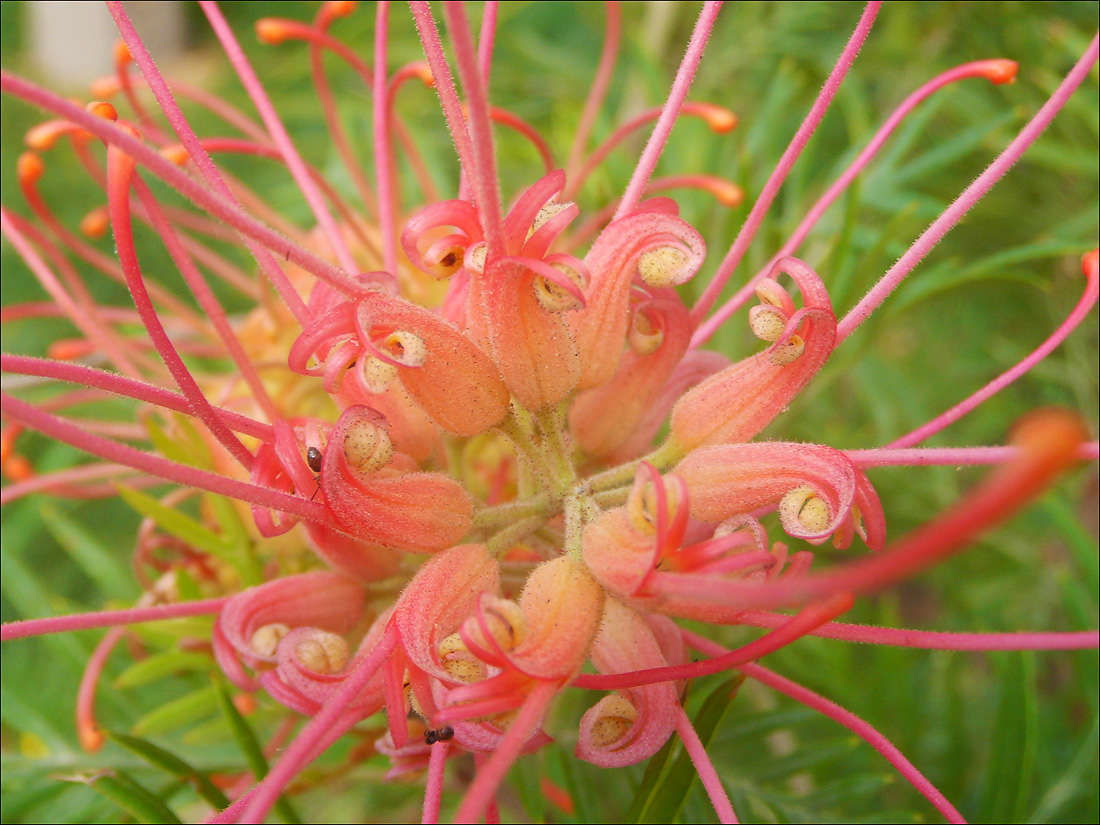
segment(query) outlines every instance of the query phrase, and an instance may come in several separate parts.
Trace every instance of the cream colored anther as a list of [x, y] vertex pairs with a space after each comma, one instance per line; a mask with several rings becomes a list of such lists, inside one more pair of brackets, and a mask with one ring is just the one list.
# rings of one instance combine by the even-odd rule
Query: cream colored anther
[[660, 288], [678, 285], [685, 282], [693, 273], [685, 271], [690, 256], [678, 246], [662, 246], [645, 252], [639, 257], [637, 267], [639, 275], [646, 285]]
[[283, 623], [270, 623], [257, 628], [252, 634], [249, 645], [258, 656], [269, 658], [274, 656], [280, 641], [290, 630], [289, 626]]
[[619, 694], [613, 694], [602, 699], [597, 706], [597, 712], [601, 715], [592, 726], [590, 736], [592, 745], [596, 748], [603, 749], [610, 747], [625, 737], [638, 717], [637, 710], [629, 700]]
[[819, 496], [813, 488], [807, 485], [802, 485], [791, 490], [783, 496], [778, 507], [781, 521], [788, 532], [804, 533], [810, 535], [822, 533], [827, 529], [832, 519], [832, 512], [829, 503]]
[[554, 201], [549, 201], [537, 213], [525, 237], [525, 241], [530, 239], [537, 231], [551, 219], [565, 210], [575, 205], [570, 202], [565, 202], [561, 203]]
[[777, 366], [784, 366], [793, 362], [803, 355], [805, 348], [805, 340], [797, 334], [792, 334], [789, 338], [779, 344], [774, 345], [768, 356], [771, 363]]
[[340, 635], [316, 629], [307, 637], [297, 642], [294, 649], [295, 657], [302, 666], [317, 673], [328, 674], [336, 673], [344, 668], [347, 663], [349, 650], [347, 643]]
[[364, 361], [362, 367], [362, 377], [367, 389], [372, 393], [379, 394], [384, 392], [393, 385], [398, 375], [398, 371], [395, 365], [383, 361], [373, 356], [364, 356]]
[[398, 330], [389, 334], [379, 343], [379, 347], [384, 350], [395, 360], [408, 367], [421, 367], [428, 358], [429, 351], [423, 340], [412, 332]]
[[483, 241], [469, 245], [466, 250], [463, 264], [465, 268], [471, 272], [479, 274], [484, 272], [487, 255], [487, 244]]
[[368, 473], [376, 471], [388, 464], [393, 454], [393, 447], [387, 432], [373, 423], [365, 420], [357, 420], [350, 423], [346, 431], [343, 444], [344, 455], [350, 468], [360, 473]]
[[786, 326], [788, 319], [779, 308], [769, 305], [759, 305], [750, 309], [749, 318], [750, 327], [755, 335], [762, 340], [773, 343], [781, 337]]
[[[562, 285], [548, 278], [539, 275], [534, 278], [533, 287], [534, 293], [541, 306], [549, 312], [562, 312], [572, 310], [580, 307], [582, 303], [576, 296]], [[578, 290], [583, 291], [585, 284], [584, 278], [576, 269], [561, 263], [554, 263], [553, 268], [563, 274]]]
[[635, 311], [633, 315], [628, 335], [628, 343], [632, 351], [640, 355], [648, 355], [658, 350], [663, 342], [664, 332], [654, 324], [649, 315], [645, 312]]

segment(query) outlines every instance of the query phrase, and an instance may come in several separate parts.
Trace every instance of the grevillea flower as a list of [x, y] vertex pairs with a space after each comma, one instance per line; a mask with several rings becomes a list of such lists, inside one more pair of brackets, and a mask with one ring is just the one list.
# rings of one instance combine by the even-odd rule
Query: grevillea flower
[[[845, 342], [1039, 137], [1097, 65], [1095, 37], [1061, 80], [1042, 80], [1050, 95], [980, 175], [910, 244], [893, 222], [853, 244], [854, 189], [843, 239], [827, 254], [808, 241], [828, 207], [880, 158], [882, 145], [916, 107], [943, 87], [970, 78], [1012, 83], [1018, 65], [1000, 57], [961, 64], [912, 91], [794, 228], [766, 249], [734, 295], [725, 295], [776, 198], [884, 10], [869, 2], [788, 147], [767, 178], [743, 177], [758, 193], [734, 237], [700, 231], [696, 195], [736, 208], [743, 198], [729, 154], [718, 178], [695, 172], [654, 177], [680, 118], [700, 117], [714, 134], [692, 140], [717, 147], [738, 120], [722, 103], [687, 100], [709, 40], [732, 30], [734, 10], [704, 2], [665, 103], [612, 126], [609, 98], [633, 108], [630, 90], [611, 91], [623, 27], [619, 5], [607, 3], [605, 42], [566, 163], [558, 165], [551, 144], [519, 114], [490, 104], [495, 49], [516, 33], [488, 2], [476, 42], [464, 2], [443, 3], [447, 47], [428, 2], [409, 4], [423, 58], [399, 67], [390, 56], [391, 4], [374, 6], [373, 54], [337, 28], [370, 17], [350, 2], [325, 2], [310, 23], [266, 17], [255, 28], [265, 49], [306, 47], [325, 137], [290, 131], [216, 3], [200, 4], [260, 120], [203, 88], [162, 75], [120, 2], [107, 3], [121, 36], [114, 75], [94, 82], [92, 101], [75, 103], [5, 70], [2, 91], [49, 113], [30, 130], [14, 171], [30, 217], [4, 203], [3, 234], [50, 299], [6, 305], [4, 325], [61, 317], [73, 328], [38, 357], [33, 342], [3, 356], [3, 503], [38, 491], [71, 498], [120, 499], [143, 516], [132, 553], [141, 593], [130, 606], [82, 614], [24, 597], [5, 549], [5, 593], [18, 611], [69, 614], [5, 623], [4, 641], [65, 630], [110, 628], [87, 659], [75, 704], [79, 743], [94, 752], [111, 739], [194, 786], [210, 822], [294, 817], [285, 793], [367, 775], [424, 780], [422, 820], [493, 821], [519, 812], [504, 790], [508, 771], [524, 760], [542, 766], [536, 796], [581, 819], [583, 799], [563, 751], [598, 769], [650, 763], [633, 800], [614, 800], [613, 816], [675, 817], [696, 774], [719, 821], [772, 814], [735, 766], [707, 755], [719, 717], [746, 678], [821, 712], [873, 746], [946, 819], [963, 815], [881, 732], [829, 700], [757, 662], [808, 646], [803, 637], [944, 650], [1061, 650], [1097, 647], [1098, 632], [951, 633], [836, 622], [864, 596], [898, 585], [957, 552], [1042, 494], [1069, 466], [1097, 459], [1097, 446], [1076, 414], [1045, 409], [1022, 420], [1008, 446], [914, 449], [1041, 362], [1092, 310], [1100, 281], [1097, 254], [1064, 244], [1043, 254], [1082, 260], [1084, 296], [1043, 345], [976, 393], [884, 447], [849, 449], [864, 433], [847, 410], [814, 409], [813, 389], [845, 372]], [[124, 641], [135, 662], [119, 679], [132, 688], [180, 670], [215, 673], [216, 686], [168, 701], [137, 723], [142, 736], [211, 718], [217, 703], [250, 757], [245, 772], [187, 764], [144, 739], [108, 732], [120, 708], [95, 708], [109, 659]], [[923, 513], [914, 531], [887, 537], [894, 504], [875, 490], [877, 466], [998, 464], [957, 502]], [[98, 188], [76, 232], [40, 188], [66, 145]], [[400, 105], [412, 78], [434, 87], [458, 161], [425, 155], [432, 129]], [[308, 204], [309, 219], [287, 218], [229, 155], [278, 165]], [[176, 816], [126, 771], [80, 775], [140, 819]], [[326, 56], [358, 76], [371, 100], [370, 133], [345, 128]], [[105, 572], [115, 563], [78, 527], [58, 517], [75, 556], [120, 598], [133, 593]], [[854, 249], [902, 252], [859, 302], [849, 296]], [[101, 460], [58, 470], [23, 453], [32, 430]], [[630, 180], [609, 189], [618, 144], [652, 127]], [[736, 360], [704, 346], [739, 325], [764, 343]], [[501, 125], [535, 147], [540, 164], [504, 162]], [[988, 145], [999, 131], [977, 140], [947, 138], [925, 166]], [[769, 428], [796, 402], [811, 422], [782, 441]], [[31, 757], [57, 735], [30, 715], [22, 745]], [[340, 740], [352, 743], [341, 765], [309, 766]], [[789, 106], [781, 71], [761, 119]], [[190, 123], [211, 117], [234, 134], [200, 137]], [[102, 275], [124, 286], [128, 300], [100, 300]], [[773, 700], [762, 691], [736, 704], [746, 718]], [[735, 673], [699, 705], [704, 676]], [[112, 418], [114, 396], [136, 401], [131, 419]], [[156, 619], [188, 619], [159, 634], [140, 627]], [[444, 195], [436, 179], [444, 162], [455, 171]], [[851, 433], [836, 434], [821, 422], [852, 419]], [[770, 742], [773, 757], [787, 756], [794, 744]], [[951, 282], [941, 265], [929, 289]], [[224, 732], [213, 720], [193, 738]]]

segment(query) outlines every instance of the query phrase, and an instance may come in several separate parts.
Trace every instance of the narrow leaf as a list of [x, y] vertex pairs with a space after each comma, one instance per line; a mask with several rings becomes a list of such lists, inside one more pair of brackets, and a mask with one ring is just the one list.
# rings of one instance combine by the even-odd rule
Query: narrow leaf
[[110, 731], [104, 731], [105, 735], [111, 740], [171, 775], [192, 785], [200, 796], [217, 810], [223, 809], [230, 804], [228, 799], [210, 780], [207, 776], [177, 756], [144, 739]]

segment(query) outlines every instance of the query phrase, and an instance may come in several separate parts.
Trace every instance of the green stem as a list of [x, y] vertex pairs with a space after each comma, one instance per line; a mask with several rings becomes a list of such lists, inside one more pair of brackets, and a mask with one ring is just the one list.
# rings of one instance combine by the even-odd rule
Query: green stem
[[656, 467], [662, 473], [671, 468], [683, 458], [684, 452], [670, 437], [663, 445], [647, 456], [594, 475], [585, 480], [585, 487], [592, 492], [600, 492], [632, 483], [637, 469], [643, 461], [648, 462]]

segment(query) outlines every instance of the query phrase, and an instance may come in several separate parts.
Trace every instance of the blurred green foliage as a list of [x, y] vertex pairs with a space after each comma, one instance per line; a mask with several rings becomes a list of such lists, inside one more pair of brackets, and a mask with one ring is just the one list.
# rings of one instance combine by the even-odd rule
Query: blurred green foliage
[[[1032, 350], [1073, 306], [1083, 286], [1079, 255], [1097, 244], [1100, 113], [1096, 67], [1079, 91], [1014, 169], [946, 238], [765, 435], [854, 448], [885, 444], [950, 406]], [[839, 311], [851, 306], [1036, 111], [1086, 46], [1097, 25], [1097, 3], [888, 3], [826, 118], [785, 184], [734, 284], [752, 275], [905, 94], [940, 71], [969, 60], [1006, 56], [1020, 62], [1018, 83], [998, 88], [976, 79], [951, 86], [920, 107], [798, 253], [822, 273]], [[1098, 660], [1096, 651], [991, 655], [883, 649], [806, 638], [765, 663], [856, 712], [886, 734], [967, 816], [979, 821], [1098, 821]], [[1097, 627], [1096, 465], [1075, 471], [1042, 501], [950, 563], [856, 606], [850, 620], [886, 625], [976, 631], [1087, 629]], [[691, 97], [732, 107], [742, 121], [735, 133], [718, 137], [690, 118], [677, 125], [657, 174], [705, 172], [727, 176], [745, 188], [750, 205], [812, 101], [861, 11], [855, 3], [729, 3], [720, 16]], [[166, 801], [183, 820], [202, 815], [197, 790], [133, 751], [113, 745], [90, 757], [77, 747], [72, 723], [76, 684], [98, 633], [82, 633], [3, 646], [2, 821], [118, 821], [117, 794], [130, 791], [130, 816], [142, 816], [135, 785]], [[731, 704], [709, 747], [743, 822], [927, 820], [935, 812], [870, 748], [841, 728], [749, 681]], [[39, 616], [127, 603], [137, 591], [126, 569], [139, 516], [119, 500], [89, 503], [29, 498], [3, 508], [2, 618]], [[492, 80], [492, 99], [534, 124], [563, 161], [601, 50], [603, 13], [599, 4], [503, 3]], [[242, 770], [246, 763], [202, 665], [183, 653], [160, 664], [172, 678], [144, 680], [121, 649], [112, 658], [98, 695], [100, 719], [113, 730], [134, 730], [202, 772]], [[590, 700], [577, 691], [560, 701], [551, 728], [562, 740], [518, 765], [501, 801], [507, 820], [582, 821], [624, 817], [647, 767], [608, 772], [571, 759], [576, 719]], [[1057, 403], [1079, 411], [1097, 435], [1097, 321], [1095, 312], [1066, 343], [1033, 372], [931, 441], [940, 445], [1001, 444], [1013, 421], [1034, 407]], [[320, 117], [302, 45], [261, 46], [248, 31], [259, 14], [308, 18], [314, 5], [233, 3], [224, 8], [302, 152], [346, 194], [353, 193]], [[623, 55], [594, 132], [597, 141], [639, 108], [663, 101], [694, 17], [678, 5], [626, 3]], [[343, 743], [306, 773], [296, 806], [313, 821], [416, 819], [421, 789], [379, 780], [386, 767], [379, 756], [344, 767], [352, 743]], [[957, 499], [984, 470], [947, 468], [876, 469], [871, 477], [884, 503], [892, 535], [899, 536]], [[444, 193], [454, 190], [456, 166], [433, 91], [409, 85], [398, 103]], [[67, 151], [50, 153], [41, 191], [69, 226], [104, 199]], [[177, 71], [250, 110], [197, 9], [191, 16], [193, 50]], [[677, 198], [712, 250], [698, 282], [705, 283], [748, 211], [717, 208], [707, 195], [687, 191]], [[307, 211], [291, 180], [265, 161], [226, 157], [224, 164], [290, 218], [308, 224]], [[13, 172], [23, 133], [40, 115], [4, 97], [1, 171], [5, 206], [25, 213]], [[333, 60], [333, 88], [364, 163], [370, 168], [370, 101], [356, 78]], [[614, 152], [581, 193], [582, 212], [591, 212], [622, 191], [645, 135]], [[512, 133], [500, 131], [498, 144], [505, 199], [542, 173], [533, 149]], [[64, 321], [4, 324], [3, 350], [40, 354], [51, 340], [73, 333]], [[6, 242], [2, 248], [2, 303], [42, 300], [43, 294]], [[5, 68], [28, 69], [17, 43], [20, 3], [3, 2], [0, 23]], [[28, 434], [19, 443], [44, 471], [80, 461], [72, 450]], [[368, 6], [333, 29], [361, 55], [370, 56], [373, 15]], [[420, 56], [411, 22], [395, 8], [391, 52], [394, 67]], [[714, 346], [735, 357], [756, 349], [746, 324], [736, 317], [715, 337]], [[714, 821], [713, 812], [696, 782], [679, 805], [681, 821]], [[538, 789], [544, 776], [571, 792], [577, 808], [571, 816], [548, 804]], [[164, 282], [180, 287], [159, 245], [147, 242], [142, 261]], [[123, 288], [92, 275], [88, 282], [99, 301], [125, 304]], [[141, 631], [153, 649], [167, 650], [188, 627]], [[248, 723], [267, 737], [280, 716], [263, 700]], [[688, 711], [695, 717], [721, 678], [694, 685]], [[108, 786], [55, 780], [107, 770]], [[444, 802], [450, 806], [470, 768], [458, 764]], [[197, 111], [198, 134], [226, 134], [224, 127]], [[717, 636], [733, 645], [749, 635], [732, 629]], [[417, 206], [416, 192], [404, 174], [406, 205]], [[223, 296], [238, 311], [248, 305], [226, 290]], [[118, 402], [117, 418], [132, 416], [132, 406]]]

